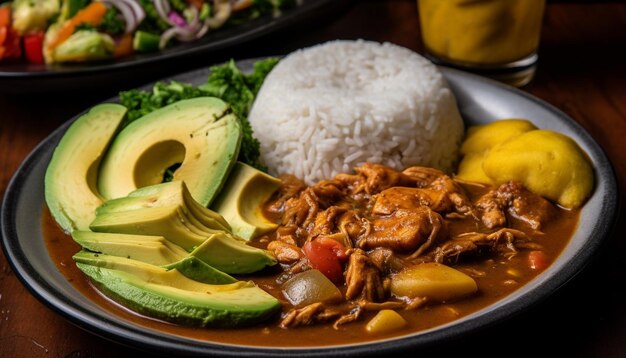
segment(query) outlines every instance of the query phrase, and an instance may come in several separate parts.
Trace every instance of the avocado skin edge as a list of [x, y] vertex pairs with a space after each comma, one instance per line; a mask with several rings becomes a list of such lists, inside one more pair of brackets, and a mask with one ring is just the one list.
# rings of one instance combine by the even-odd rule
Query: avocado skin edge
[[109, 298], [122, 305], [138, 313], [154, 318], [183, 325], [203, 327], [240, 327], [254, 324], [267, 320], [280, 311], [280, 303], [276, 300], [274, 304], [263, 310], [251, 311], [225, 310], [217, 310], [167, 298], [152, 292], [134, 286], [116, 277], [112, 270], [76, 262], [77, 267], [90, 278], [92, 283]]
[[65, 232], [70, 233], [75, 230], [86, 230], [95, 216], [95, 208], [102, 203], [102, 199], [96, 189], [95, 177], [90, 179], [93, 169], [98, 167], [102, 158], [106, 153], [127, 113], [126, 107], [112, 103], [104, 103], [93, 107], [73, 122], [66, 131], [54, 150], [44, 176], [44, 192], [45, 200], [51, 214], [57, 223]]

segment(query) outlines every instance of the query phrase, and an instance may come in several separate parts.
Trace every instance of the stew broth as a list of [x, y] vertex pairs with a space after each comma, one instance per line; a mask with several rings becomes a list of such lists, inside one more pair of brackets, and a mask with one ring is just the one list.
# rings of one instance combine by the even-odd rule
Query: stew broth
[[[200, 340], [230, 344], [275, 347], [304, 347], [346, 344], [383, 339], [389, 337], [410, 334], [450, 322], [479, 310], [497, 301], [510, 294], [538, 275], [541, 271], [531, 268], [529, 264], [528, 251], [521, 251], [510, 259], [473, 260], [453, 265], [462, 271], [483, 271], [486, 275], [474, 277], [479, 287], [479, 293], [455, 302], [433, 304], [414, 310], [397, 310], [409, 322], [403, 329], [387, 334], [370, 334], [364, 329], [365, 325], [377, 312], [365, 312], [359, 320], [340, 326], [336, 331], [331, 324], [321, 324], [284, 329], [279, 327], [280, 316], [255, 326], [232, 329], [223, 329], [184, 327], [142, 316], [125, 308], [102, 295], [97, 289], [90, 284], [87, 278], [74, 264], [72, 256], [81, 249], [68, 235], [62, 232], [46, 208], [42, 221], [45, 242], [52, 260], [63, 275], [87, 298], [95, 302], [113, 315], [147, 328]], [[550, 262], [554, 261], [567, 244], [577, 225], [579, 215], [579, 211], [558, 209], [557, 213], [542, 230], [542, 235], [533, 234], [533, 240], [541, 245]], [[280, 285], [276, 283], [276, 278], [282, 271], [278, 266], [253, 275], [239, 276], [238, 279], [251, 279], [283, 303], [284, 311], [290, 306], [282, 296]], [[486, 192], [485, 188], [474, 186], [463, 186], [473, 200]], [[450, 229], [458, 231], [473, 229], [462, 226], [473, 225], [468, 222], [461, 221]], [[513, 220], [511, 227], [532, 234], [527, 226]], [[256, 241], [255, 245], [263, 247], [263, 243]], [[345, 293], [345, 284], [341, 289]]]

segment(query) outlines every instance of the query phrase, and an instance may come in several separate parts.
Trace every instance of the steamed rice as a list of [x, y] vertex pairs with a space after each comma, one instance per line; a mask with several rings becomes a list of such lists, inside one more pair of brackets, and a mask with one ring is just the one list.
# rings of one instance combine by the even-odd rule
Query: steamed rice
[[353, 168], [367, 162], [381, 163], [399, 170], [412, 165], [432, 166], [449, 172], [455, 163], [464, 128], [455, 100], [442, 75], [432, 63], [410, 50], [388, 43], [381, 44], [367, 41], [335, 41], [297, 51], [282, 59], [265, 80], [249, 115], [249, 120], [256, 136], [261, 144], [261, 158], [273, 175], [289, 173], [295, 175], [309, 184], [343, 173], [352, 172]]

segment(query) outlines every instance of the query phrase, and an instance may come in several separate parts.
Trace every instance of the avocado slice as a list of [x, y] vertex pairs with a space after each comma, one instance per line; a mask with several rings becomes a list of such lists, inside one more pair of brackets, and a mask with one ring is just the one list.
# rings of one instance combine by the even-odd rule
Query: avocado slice
[[243, 240], [237, 239], [231, 235], [225, 232], [218, 232], [207, 238], [205, 242], [192, 251], [190, 255], [195, 257], [217, 269], [230, 274], [245, 274], [255, 272], [260, 270], [267, 266], [272, 266], [276, 264], [277, 260], [271, 252], [248, 245]]
[[74, 231], [72, 234], [73, 239], [85, 249], [94, 252], [123, 257], [159, 266], [164, 265], [168, 265], [185, 258], [188, 254], [184, 249], [179, 246], [172, 243], [161, 236], [135, 235], [115, 233], [103, 233], [87, 231]]
[[125, 106], [107, 103], [95, 106], [88, 112], [80, 117], [69, 127], [56, 148], [45, 174], [45, 199], [52, 216], [62, 229], [68, 233], [77, 230], [87, 230], [95, 215], [95, 209], [102, 204], [102, 200], [96, 188], [97, 170], [101, 160], [125, 115], [127, 111]]
[[226, 284], [236, 282], [237, 279], [209, 265], [203, 261], [191, 255], [190, 255], [182, 259], [171, 264], [162, 266], [166, 269], [170, 270], [175, 269], [180, 272], [185, 276], [193, 280], [209, 284]]
[[181, 164], [175, 172], [173, 180], [185, 181], [193, 198], [206, 208], [220, 190], [237, 158], [241, 142], [242, 132], [239, 122], [226, 103], [215, 97], [199, 97], [179, 101], [150, 113], [129, 124], [117, 135], [103, 161], [99, 174], [98, 188], [105, 199], [124, 197], [137, 188], [162, 183], [166, 169], [176, 164]]
[[280, 310], [280, 304], [278, 300], [249, 281], [243, 281], [222, 285], [211, 285], [189, 279], [174, 269], [170, 270], [130, 259], [82, 251], [73, 256], [77, 266], [110, 298], [137, 312], [174, 323], [206, 327], [233, 327], [257, 323], [270, 317]]
[[115, 212], [97, 215], [90, 227], [94, 232], [117, 233], [136, 235], [143, 235], [162, 236], [171, 242], [179, 246], [204, 262], [217, 269], [230, 274], [248, 273], [257, 271], [268, 265], [276, 265], [276, 258], [268, 251], [247, 245], [244, 241], [233, 236], [228, 232], [206, 228], [199, 229], [182, 213], [183, 209], [178, 204], [161, 207], [139, 209], [126, 212]]
[[191, 255], [179, 246], [173, 244], [161, 236], [134, 235], [90, 232], [91, 231], [74, 231], [71, 237], [84, 248], [92, 252], [131, 259], [154, 265], [161, 266], [169, 270], [176, 269], [185, 276], [194, 280], [211, 284], [224, 284], [238, 281], [231, 276], [214, 268], [197, 258]]
[[[272, 253], [266, 250], [247, 245], [245, 241], [224, 230], [221, 216], [201, 206], [190, 197], [185, 200], [185, 184], [181, 182], [175, 183], [160, 184], [153, 187], [146, 187], [134, 192], [131, 196], [111, 200], [98, 208], [96, 216], [90, 227], [92, 231], [100, 233], [114, 233], [136, 235], [161, 236], [178, 246], [206, 264], [226, 273], [231, 274], [251, 273], [259, 270], [268, 265], [275, 265], [277, 261]], [[218, 224], [212, 227], [204, 225], [209, 216], [218, 218], [209, 222]], [[199, 213], [203, 220], [199, 220], [195, 213]], [[195, 212], [188, 208], [196, 208]]]
[[[162, 236], [187, 251], [191, 251], [196, 247], [200, 245], [206, 240], [209, 228], [206, 234], [193, 229], [193, 225], [185, 219], [184, 209], [179, 205], [167, 205], [169, 206], [138, 209], [137, 210], [118, 212], [111, 212], [102, 214], [98, 214], [90, 226], [91, 230], [97, 232], [120, 233], [126, 234]], [[220, 232], [217, 229], [213, 232]]]
[[183, 203], [195, 218], [205, 226], [215, 229], [227, 231], [231, 231], [231, 228], [227, 221], [219, 214], [201, 205], [193, 199], [187, 187], [183, 181], [172, 181], [170, 182], [148, 186], [138, 189], [132, 192], [126, 197], [109, 200], [96, 209], [96, 213], [101, 214], [134, 210], [143, 208], [164, 206], [179, 203]]
[[263, 215], [262, 206], [273, 194], [279, 188], [281, 181], [246, 164], [237, 161], [224, 187], [210, 208], [221, 214], [231, 226], [234, 234], [246, 240], [254, 238], [276, 228], [278, 226]]

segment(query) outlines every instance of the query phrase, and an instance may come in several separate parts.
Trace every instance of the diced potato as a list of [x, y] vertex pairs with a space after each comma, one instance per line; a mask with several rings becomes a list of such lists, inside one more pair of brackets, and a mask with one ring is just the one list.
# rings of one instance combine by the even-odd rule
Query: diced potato
[[366, 330], [370, 333], [385, 333], [397, 330], [405, 326], [407, 322], [402, 316], [395, 311], [386, 309], [380, 311], [368, 322], [366, 326]]
[[455, 299], [470, 295], [477, 292], [478, 288], [476, 283], [473, 278], [459, 271], [448, 266], [437, 263], [425, 263], [410, 267], [393, 276], [391, 282], [391, 291], [395, 296], [402, 297], [426, 297], [430, 300], [439, 301], [446, 301]]
[[335, 302], [342, 299], [342, 295], [338, 288], [323, 274], [317, 270], [308, 270], [294, 276], [283, 284], [283, 294], [291, 304], [297, 307], [303, 307], [316, 302]]

